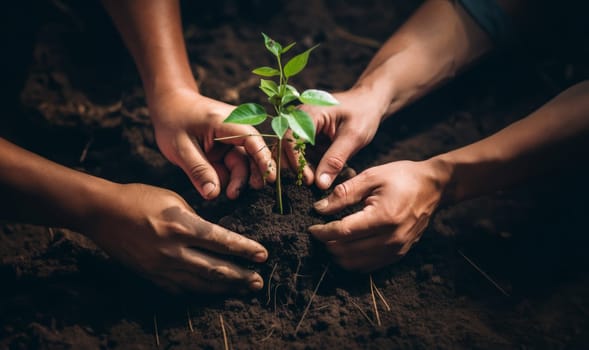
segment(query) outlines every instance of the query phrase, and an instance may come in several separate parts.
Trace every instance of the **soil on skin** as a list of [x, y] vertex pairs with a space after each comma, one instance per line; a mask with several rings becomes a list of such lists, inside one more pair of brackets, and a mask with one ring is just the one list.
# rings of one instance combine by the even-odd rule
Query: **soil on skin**
[[[322, 245], [312, 239], [305, 228], [334, 219], [314, 213], [312, 203], [326, 194], [317, 189], [294, 186], [292, 177], [285, 178], [285, 191], [290, 209], [285, 216], [274, 213], [274, 188], [244, 192], [236, 202], [223, 197], [210, 203], [202, 201], [182, 172], [166, 161], [157, 150], [140, 81], [130, 59], [105, 13], [94, 3], [38, 1], [12, 20], [17, 41], [8, 74], [10, 94], [20, 93], [20, 105], [7, 103], [2, 118], [2, 136], [59, 163], [118, 182], [144, 182], [178, 191], [202, 217], [260, 241], [271, 252], [267, 264], [249, 265], [263, 275], [266, 285], [261, 292], [245, 296], [170, 295], [118, 265], [83, 235], [62, 229], [3, 222], [0, 228], [0, 349], [156, 349], [170, 349], [225, 349], [221, 317], [230, 348], [327, 348], [332, 349], [453, 348], [589, 348], [589, 286], [586, 225], [587, 167], [583, 164], [539, 177], [521, 187], [438, 210], [420, 242], [398, 263], [371, 274], [375, 284], [389, 307], [375, 294], [380, 326], [376, 315], [368, 275], [345, 272], [332, 263]], [[185, 35], [192, 67], [203, 94], [234, 104], [247, 101], [264, 102], [250, 69], [273, 63], [261, 43], [262, 30], [281, 42], [297, 41], [298, 51], [322, 43], [311, 55], [308, 69], [292, 80], [295, 87], [334, 90], [349, 88], [377, 50], [369, 43], [384, 41], [421, 2], [417, 1], [253, 1], [222, 0], [206, 6], [194, 1], [184, 3]], [[419, 160], [479, 140], [529, 113], [563, 89], [589, 76], [586, 36], [570, 20], [567, 27], [573, 34], [544, 36], [544, 42], [560, 45], [551, 51], [527, 41], [525, 50], [492, 56], [450, 84], [384, 122], [373, 142], [349, 162], [357, 170], [401, 159]], [[477, 264], [510, 296], [506, 296], [468, 262], [464, 255]], [[373, 40], [357, 41], [344, 32]]]

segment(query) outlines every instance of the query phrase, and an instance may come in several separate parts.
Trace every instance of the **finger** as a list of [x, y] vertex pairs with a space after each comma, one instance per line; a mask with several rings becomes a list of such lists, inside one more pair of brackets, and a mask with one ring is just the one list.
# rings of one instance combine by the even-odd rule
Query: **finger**
[[224, 160], [226, 166], [229, 171], [230, 179], [226, 191], [228, 199], [235, 199], [237, 198], [247, 182], [249, 173], [248, 167], [249, 167], [246, 155], [236, 148], [235, 148], [226, 155]]
[[358, 143], [353, 141], [354, 137], [347, 137], [345, 131], [337, 134], [333, 142], [324, 155], [317, 166], [316, 175], [316, 183], [319, 188], [324, 190], [330, 187], [333, 181], [342, 170], [348, 160], [360, 147]]
[[394, 229], [390, 224], [381, 223], [375, 216], [373, 207], [366, 207], [360, 211], [347, 216], [340, 220], [333, 221], [326, 224], [309, 226], [309, 231], [314, 237], [323, 242], [332, 241], [352, 241], [380, 234], [388, 231]]
[[[276, 164], [272, 157], [271, 151], [266, 144], [262, 136], [244, 136], [246, 137], [233, 138], [222, 140], [222, 142], [244, 147], [247, 153], [252, 159], [262, 174], [267, 174], [266, 177], [268, 181], [273, 182], [276, 178]], [[260, 135], [253, 127], [240, 127], [232, 126], [230, 131], [224, 132], [231, 136], [234, 135]]]
[[387, 252], [391, 255], [397, 255], [407, 251], [403, 250], [404, 244], [400, 240], [392, 238], [396, 235], [392, 232], [390, 233], [384, 233], [351, 241], [340, 240], [338, 241], [330, 241], [326, 242], [326, 249], [333, 255], [340, 258], [347, 257], [358, 260], [363, 260], [367, 257], [381, 254], [383, 252]]
[[167, 272], [164, 281], [158, 284], [163, 288], [174, 293], [172, 294], [181, 294], [181, 292], [190, 292], [211, 294], [212, 293], [222, 293], [222, 291], [216, 292], [218, 291], [211, 290], [212, 283], [204, 279], [199, 277], [194, 274], [190, 274], [182, 271], [174, 271], [172, 272]]
[[263, 177], [258, 168], [257, 165], [252, 162], [249, 163], [250, 167], [250, 174], [249, 185], [253, 188], [259, 190], [263, 188], [264, 186], [264, 181]]
[[314, 180], [314, 172], [312, 167], [307, 163], [306, 163], [303, 169], [303, 183], [307, 186], [309, 186], [313, 184]]
[[237, 256], [257, 262], [264, 262], [267, 258], [268, 254], [266, 249], [260, 244], [250, 239], [219, 226], [206, 221], [195, 214], [179, 210], [169, 213], [169, 220], [175, 222], [184, 227], [186, 231], [180, 234], [180, 238], [188, 245], [206, 249], [219, 254]]
[[288, 130], [283, 139], [282, 146], [284, 159], [288, 162], [289, 167], [295, 172], [297, 168], [298, 152], [294, 149], [296, 144], [291, 130]]
[[352, 168], [346, 165], [340, 173], [334, 180], [333, 184], [337, 184], [342, 183], [356, 176], [357, 172]]
[[199, 146], [192, 141], [188, 135], [186, 135], [179, 139], [177, 147], [179, 159], [179, 165], [188, 176], [195, 187], [204, 199], [211, 199], [218, 196], [221, 188], [219, 179], [214, 169], [209, 163]]
[[365, 174], [360, 174], [360, 175], [342, 183], [337, 185], [329, 196], [314, 203], [315, 210], [322, 214], [333, 214], [347, 207], [358, 203], [368, 196], [376, 186], [374, 182], [368, 181]]
[[253, 271], [242, 268], [232, 263], [213, 256], [204, 252], [195, 249], [187, 248], [182, 249], [182, 257], [185, 263], [185, 271], [198, 276], [212, 282], [210, 286], [217, 286], [218, 288], [229, 287], [246, 287], [255, 290], [260, 290], [263, 286], [263, 281], [260, 275]]
[[212, 294], [216, 295], [225, 294], [245, 294], [250, 290], [254, 291], [259, 289], [252, 289], [246, 286], [236, 286], [238, 285], [211, 281], [204, 279], [198, 279], [194, 278], [188, 278], [181, 280], [180, 284], [181, 283], [185, 292], [189, 292], [203, 294]]
[[365, 273], [368, 273], [394, 263], [398, 261], [402, 256], [388, 254], [384, 251], [380, 251], [382, 252], [374, 253], [368, 256], [353, 256], [335, 257], [334, 261], [343, 268], [349, 271], [353, 271]]
[[326, 247], [340, 265], [349, 270], [368, 272], [386, 266], [399, 260], [406, 255], [413, 245], [419, 240], [419, 236], [412, 235], [410, 227], [401, 225], [390, 231], [382, 230], [380, 234], [352, 241], [332, 241], [326, 242]]
[[281, 157], [280, 164], [281, 170], [289, 170], [289, 169], [293, 171], [293, 173], [296, 173], [297, 171], [296, 167], [294, 168], [291, 167], [289, 162], [286, 158], [285, 156], [284, 143], [283, 146], [281, 149]]
[[213, 162], [211, 164], [215, 171], [219, 179], [221, 189], [226, 187], [229, 181], [229, 175], [230, 177], [228, 170], [225, 165], [225, 164], [218, 162]]
[[221, 281], [212, 281], [192, 271], [180, 270], [176, 270], [166, 273], [166, 284], [173, 287], [177, 291], [210, 294], [221, 294], [225, 293], [230, 294], [243, 294], [253, 289], [246, 284], [229, 283]]

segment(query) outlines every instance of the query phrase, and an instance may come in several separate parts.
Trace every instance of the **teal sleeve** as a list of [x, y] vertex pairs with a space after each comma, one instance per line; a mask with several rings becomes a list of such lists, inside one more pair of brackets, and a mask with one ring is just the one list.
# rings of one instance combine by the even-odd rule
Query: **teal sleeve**
[[511, 19], [497, 3], [496, 0], [459, 0], [459, 2], [462, 6], [490, 37], [493, 42], [499, 47], [512, 45], [515, 41], [515, 33]]

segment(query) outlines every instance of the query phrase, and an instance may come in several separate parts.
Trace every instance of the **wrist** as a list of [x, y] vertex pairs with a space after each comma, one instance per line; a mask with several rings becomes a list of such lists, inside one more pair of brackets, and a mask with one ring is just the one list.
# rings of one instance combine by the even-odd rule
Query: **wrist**
[[188, 100], [190, 106], [195, 107], [200, 104], [199, 99], [204, 98], [197, 89], [180, 85], [169, 87], [165, 89], [159, 89], [153, 91], [147, 95], [147, 101], [150, 117], [155, 127], [177, 121], [176, 113], [171, 112], [186, 107]]
[[370, 101], [370, 103], [366, 105], [375, 111], [369, 115], [376, 115], [379, 119], [379, 123], [389, 115], [388, 112], [393, 93], [388, 91], [389, 89], [378, 82], [359, 80], [348, 92], [357, 96], [359, 96], [358, 100], [363, 101]]
[[111, 221], [113, 213], [123, 210], [119, 194], [122, 193], [121, 184], [114, 183], [100, 178], [93, 178], [93, 181], [86, 181], [84, 186], [80, 192], [80, 196], [84, 197], [85, 206], [81, 207], [74, 219], [72, 229], [85, 235], [92, 240], [97, 240], [95, 236], [97, 232], [96, 227], [103, 225], [107, 221]]
[[440, 203], [447, 204], [452, 204], [458, 201], [459, 197], [457, 194], [457, 190], [456, 181], [454, 180], [455, 172], [454, 162], [452, 160], [446, 153], [438, 156], [428, 159], [423, 162], [429, 170], [431, 176], [433, 180], [434, 184], [441, 194]]
[[156, 106], [177, 95], [184, 94], [200, 95], [199, 89], [193, 78], [191, 81], [176, 79], [169, 79], [165, 81], [154, 83], [144, 83], [147, 103], [149, 107]]

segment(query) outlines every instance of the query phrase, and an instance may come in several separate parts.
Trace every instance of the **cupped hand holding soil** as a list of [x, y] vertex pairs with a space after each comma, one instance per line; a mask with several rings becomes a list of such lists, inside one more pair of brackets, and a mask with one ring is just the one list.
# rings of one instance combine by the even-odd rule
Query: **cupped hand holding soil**
[[415, 162], [409, 161], [399, 161], [367, 169], [355, 177], [336, 186], [329, 196], [315, 203], [314, 207], [321, 214], [332, 214], [363, 201], [364, 205], [362, 210], [326, 224], [310, 226], [309, 230], [316, 238], [325, 243], [337, 263], [346, 269], [368, 272], [383, 267], [396, 261], [405, 255], [414, 243], [420, 239], [442, 197], [445, 175], [432, 161]]

